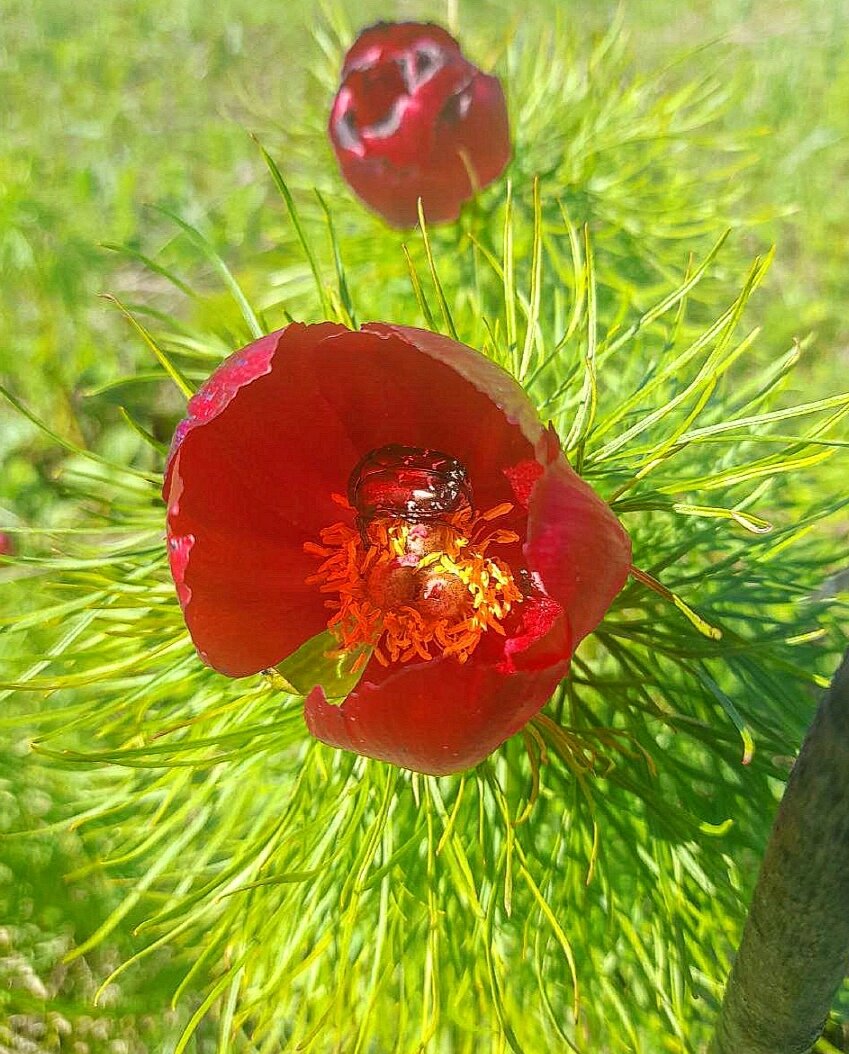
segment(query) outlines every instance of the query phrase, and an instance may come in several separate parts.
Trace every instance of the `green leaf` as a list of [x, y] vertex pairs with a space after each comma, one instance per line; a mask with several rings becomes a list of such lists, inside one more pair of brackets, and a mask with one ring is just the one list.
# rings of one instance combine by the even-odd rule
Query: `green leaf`
[[269, 676], [273, 684], [296, 695], [306, 695], [317, 685], [321, 685], [329, 701], [341, 701], [355, 688], [363, 670], [368, 650], [358, 649], [339, 655], [337, 640], [329, 630], [313, 637], [271, 671]]

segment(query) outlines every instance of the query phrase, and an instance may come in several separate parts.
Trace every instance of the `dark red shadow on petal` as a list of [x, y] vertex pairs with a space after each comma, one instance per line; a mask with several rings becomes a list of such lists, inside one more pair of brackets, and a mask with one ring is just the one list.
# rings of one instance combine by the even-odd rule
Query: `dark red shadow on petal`
[[539, 574], [546, 593], [561, 605], [570, 623], [574, 646], [596, 627], [627, 579], [631, 562], [631, 545], [629, 537], [613, 512], [594, 490], [575, 473], [561, 454], [547, 467], [534, 487], [530, 499], [525, 550], [528, 567]]

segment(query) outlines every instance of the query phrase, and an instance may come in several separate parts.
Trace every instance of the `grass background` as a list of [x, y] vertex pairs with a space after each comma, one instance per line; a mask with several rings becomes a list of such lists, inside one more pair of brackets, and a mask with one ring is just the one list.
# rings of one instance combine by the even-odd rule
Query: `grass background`
[[[305, 111], [322, 114], [326, 87], [315, 72], [322, 62], [313, 31], [323, 17], [316, 4], [231, 0], [214, 5], [193, 0], [97, 0], [84, 14], [69, 0], [5, 0], [0, 36], [0, 371], [11, 386], [60, 433], [108, 447], [117, 439], [118, 410], [107, 383], [145, 365], [142, 351], [117, 312], [96, 295], [108, 290], [130, 300], [153, 292], [166, 310], [169, 290], [129, 255], [102, 247], [119, 244], [196, 270], [197, 264], [158, 207], [202, 226], [250, 287], [252, 262], [275, 254], [269, 232], [280, 207], [249, 130], [257, 130], [293, 175], [307, 166], [294, 122]], [[739, 214], [760, 219], [737, 237], [748, 254], [776, 241], [777, 260], [750, 314], [765, 327], [764, 354], [783, 351], [795, 336], [816, 335], [797, 382], [801, 399], [828, 394], [844, 386], [849, 362], [849, 323], [844, 306], [849, 245], [849, 9], [838, 0], [757, 3], [644, 1], [621, 7], [634, 69], [652, 71], [691, 51], [680, 77], [704, 68], [728, 82], [732, 99], [722, 119], [730, 130], [753, 132], [753, 166], [740, 180]], [[172, 1049], [181, 1016], [166, 1009], [173, 983], [167, 953], [124, 978], [105, 1007], [95, 1012], [86, 1005], [100, 978], [132, 945], [132, 914], [105, 948], [65, 968], [60, 957], [92, 933], [132, 876], [131, 866], [113, 887], [98, 879], [81, 841], [70, 832], [0, 842], [0, 1050], [123, 1052]], [[55, 479], [57, 452], [3, 406], [0, 410], [3, 468], [0, 484], [1, 525], [62, 520], [72, 514]], [[24, 763], [25, 744], [11, 737], [0, 749], [0, 831], [50, 824], [63, 814], [61, 779]], [[493, 48], [523, 15], [511, 3], [460, 2], [456, 4], [361, 4], [357, 16], [451, 19]], [[618, 9], [607, 3], [552, 3], [535, 4], [534, 18], [560, 18], [573, 28], [579, 47], [606, 28]], [[192, 1044], [196, 1050], [215, 1050], [214, 1040], [201, 1029]]]

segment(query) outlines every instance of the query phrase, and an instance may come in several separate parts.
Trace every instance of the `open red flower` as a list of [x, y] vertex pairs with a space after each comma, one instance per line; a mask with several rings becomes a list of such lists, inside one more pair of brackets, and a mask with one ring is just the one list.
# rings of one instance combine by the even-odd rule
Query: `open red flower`
[[[474, 765], [524, 725], [545, 703], [565, 674], [577, 643], [596, 626], [626, 579], [630, 563], [630, 540], [608, 506], [571, 469], [552, 430], [543, 428], [523, 389], [502, 369], [465, 345], [419, 329], [372, 322], [356, 333], [338, 324], [292, 324], [231, 355], [192, 399], [174, 438], [164, 485], [170, 565], [190, 633], [204, 662], [237, 678], [281, 665], [283, 675], [306, 647], [320, 662], [307, 673], [305, 715], [311, 733], [330, 744], [431, 774], [448, 773]], [[341, 664], [360, 679], [340, 702], [335, 672]]]
[[365, 29], [345, 56], [340, 86], [331, 111], [329, 132], [344, 177], [360, 198], [395, 227], [409, 227], [417, 223], [417, 200], [421, 198], [426, 219], [433, 224], [456, 220], [463, 203], [502, 174], [511, 154], [507, 112], [503, 91], [497, 78], [483, 73], [464, 58], [456, 41], [438, 25], [414, 23], [380, 23]]

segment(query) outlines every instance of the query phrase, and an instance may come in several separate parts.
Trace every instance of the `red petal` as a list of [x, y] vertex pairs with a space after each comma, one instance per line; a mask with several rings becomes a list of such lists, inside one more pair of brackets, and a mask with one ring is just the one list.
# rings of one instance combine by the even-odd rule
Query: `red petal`
[[450, 53], [459, 53], [459, 46], [452, 36], [440, 26], [432, 23], [404, 22], [379, 22], [362, 30], [345, 57], [342, 72], [343, 79], [354, 69], [367, 65], [371, 65], [388, 58], [402, 57], [412, 46], [432, 44]]
[[165, 487], [174, 576], [190, 633], [204, 661], [230, 676], [243, 676], [275, 664], [325, 627], [327, 615], [320, 592], [304, 582], [317, 566], [303, 551], [303, 542], [317, 539], [320, 529], [340, 517], [330, 494], [345, 489], [345, 466], [358, 458], [342, 424], [317, 390], [315, 352], [324, 337], [344, 330], [341, 326], [327, 324], [313, 327], [294, 325], [252, 344], [226, 361], [190, 402], [190, 415], [176, 431]]
[[[531, 456], [544, 431], [525, 393], [512, 377], [480, 353], [447, 338], [419, 329], [369, 322], [360, 333], [345, 332], [322, 342], [320, 387], [323, 398], [346, 423], [349, 437], [361, 456], [386, 444], [398, 444], [441, 450], [460, 460], [466, 466], [477, 509], [486, 509], [514, 497], [503, 470]], [[354, 463], [343, 465], [345, 482]], [[344, 490], [344, 481], [336, 490]]]
[[524, 509], [528, 509], [533, 491], [538, 481], [544, 472], [544, 467], [538, 460], [528, 459], [515, 465], [504, 468], [504, 473], [511, 485], [516, 502]]
[[[199, 426], [210, 422], [225, 410], [240, 389], [270, 372], [273, 359], [281, 340], [291, 341], [297, 331], [305, 331], [307, 327], [296, 325], [266, 335], [230, 355], [215, 371], [189, 401], [187, 407], [187, 415], [176, 428], [167, 460], [163, 492], [167, 500], [171, 465], [186, 436]], [[340, 324], [324, 323], [309, 328], [311, 342], [344, 329]]]
[[554, 665], [571, 656], [572, 646], [567, 623], [560, 605], [547, 596], [530, 596], [518, 608], [518, 623], [502, 644], [503, 659], [497, 665], [501, 673], [512, 673], [518, 670], [541, 670]]
[[175, 430], [167, 461], [163, 492], [167, 499], [172, 463], [185, 437], [198, 426], [211, 420], [224, 410], [240, 388], [268, 372], [282, 331], [277, 331], [266, 336], [232, 354], [222, 363], [194, 396], [188, 401], [186, 418], [181, 421]]
[[596, 627], [627, 579], [631, 562], [631, 544], [628, 535], [608, 505], [574, 471], [561, 454], [545, 470], [533, 490], [530, 501], [525, 551], [529, 568], [539, 573], [545, 591], [561, 605], [570, 623], [574, 646]]
[[[305, 700], [305, 719], [310, 732], [325, 743], [425, 773], [440, 775], [471, 768], [532, 719], [549, 698], [567, 671], [570, 644], [564, 619], [551, 617], [551, 607], [543, 614], [533, 615], [523, 624], [524, 638], [518, 639], [510, 657], [515, 672], [505, 672], [504, 665], [472, 658], [462, 666], [451, 658], [385, 669], [372, 660], [357, 687], [340, 706], [328, 704], [321, 686], [315, 688]], [[535, 621], [545, 635], [535, 638], [530, 625]]]
[[435, 139], [445, 152], [452, 148], [463, 162], [471, 179], [472, 193], [476, 193], [498, 178], [510, 160], [511, 150], [506, 102], [502, 86], [497, 77], [476, 71], [466, 89], [456, 92], [458, 98], [446, 100], [439, 114]]
[[[306, 585], [306, 579], [315, 569], [315, 561], [303, 553], [302, 542], [281, 537], [273, 540], [251, 533], [249, 525], [235, 523], [227, 531], [210, 525], [214, 518], [209, 506], [188, 513], [183, 504], [182, 451], [172, 463], [171, 486], [167, 533], [171, 570], [189, 631], [202, 659], [220, 672], [233, 677], [247, 676], [274, 665], [311, 637], [325, 629], [328, 614], [315, 587]], [[229, 492], [225, 481], [216, 492], [223, 497]]]

